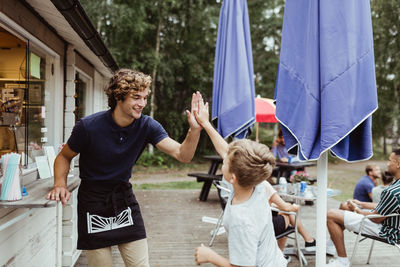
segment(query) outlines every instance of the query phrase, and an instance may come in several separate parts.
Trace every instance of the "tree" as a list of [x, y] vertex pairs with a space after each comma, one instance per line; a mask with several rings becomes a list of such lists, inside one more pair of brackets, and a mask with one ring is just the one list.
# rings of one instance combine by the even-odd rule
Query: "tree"
[[284, 0], [253, 0], [248, 2], [249, 17], [251, 29], [252, 44], [255, 80], [256, 94], [259, 94], [264, 97], [274, 98], [275, 84], [279, 61], [279, 56], [284, 6]]
[[147, 106], [145, 113], [152, 106], [155, 118], [162, 123], [171, 137], [180, 140], [184, 138], [188, 127], [184, 110], [190, 107], [190, 101], [192, 93], [197, 90], [211, 98], [214, 56], [218, 18], [220, 3], [210, 0], [184, 0], [146, 1], [130, 0], [124, 1], [98, 0], [82, 0], [82, 4], [92, 21], [96, 25], [104, 40], [120, 67], [134, 68], [149, 74], [156, 74], [153, 81], [153, 93], [151, 101], [155, 104]]
[[400, 62], [396, 59], [400, 58], [400, 37], [399, 33], [400, 27], [400, 6], [397, 0], [388, 0], [384, 1], [374, 0], [371, 3], [373, 25], [376, 74], [378, 90], [379, 109], [375, 113], [373, 127], [375, 137], [390, 137], [392, 140], [392, 148], [398, 147], [398, 127], [400, 114], [399, 109], [399, 84]]

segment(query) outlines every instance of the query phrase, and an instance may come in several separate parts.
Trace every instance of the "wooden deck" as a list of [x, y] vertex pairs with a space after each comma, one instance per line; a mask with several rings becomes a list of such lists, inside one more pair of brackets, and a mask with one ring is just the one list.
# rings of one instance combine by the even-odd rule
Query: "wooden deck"
[[[197, 199], [199, 194], [199, 190], [169, 190], [135, 191], [136, 196], [140, 204], [146, 226], [149, 244], [150, 266], [183, 266], [187, 267], [196, 266], [194, 259], [194, 249], [202, 243], [208, 244], [210, 237], [210, 233], [214, 225], [202, 222], [202, 216], [217, 217], [221, 211], [216, 190], [212, 189], [207, 202], [198, 202]], [[399, 266], [398, 259], [399, 255], [396, 248], [376, 242], [372, 256], [370, 267], [390, 267]], [[315, 235], [315, 213], [316, 205], [312, 206], [302, 206], [301, 217], [304, 224], [311, 234]], [[359, 245], [354, 266], [365, 266], [371, 241], [367, 240]], [[228, 256], [226, 235], [224, 234], [216, 237], [213, 249], [224, 256]], [[345, 239], [347, 251], [351, 254], [356, 235], [345, 231]], [[114, 248], [113, 255], [114, 267], [124, 266], [118, 250]], [[87, 267], [87, 261], [83, 252], [74, 267]], [[315, 266], [315, 256], [307, 256], [308, 266]], [[328, 208], [338, 207], [339, 202], [329, 199]], [[290, 267], [299, 266], [298, 259], [292, 255], [292, 261], [289, 265]], [[302, 238], [299, 244], [304, 245]], [[207, 267], [212, 264], [202, 264]]]

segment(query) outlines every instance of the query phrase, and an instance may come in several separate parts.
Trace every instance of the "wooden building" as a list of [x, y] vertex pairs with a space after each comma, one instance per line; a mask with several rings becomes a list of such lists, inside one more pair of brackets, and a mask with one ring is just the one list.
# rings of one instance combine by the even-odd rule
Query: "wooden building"
[[[40, 173], [39, 159], [46, 155], [46, 147], [53, 147], [56, 152], [66, 142], [76, 121], [82, 117], [107, 108], [107, 102], [103, 89], [111, 75], [118, 67], [116, 63], [88, 18], [78, 0], [0, 0], [0, 156], [10, 152], [16, 152], [22, 155], [21, 170], [22, 184], [27, 188], [28, 194], [18, 201], [0, 201], [0, 266], [73, 266], [81, 251], [76, 251], [76, 189], [73, 193], [70, 202], [65, 207], [45, 199], [45, 195], [53, 183], [53, 178], [46, 172]], [[79, 183], [76, 169], [70, 173], [69, 186], [73, 190]]]

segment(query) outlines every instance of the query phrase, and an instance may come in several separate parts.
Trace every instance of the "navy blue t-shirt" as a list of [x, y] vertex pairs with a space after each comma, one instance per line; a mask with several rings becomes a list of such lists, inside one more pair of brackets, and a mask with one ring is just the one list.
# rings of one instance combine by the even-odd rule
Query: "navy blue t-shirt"
[[366, 176], [361, 177], [359, 181], [357, 183], [354, 189], [353, 198], [360, 201], [365, 202], [372, 202], [368, 194], [372, 192], [372, 188], [376, 186], [375, 185], [374, 183], [368, 175], [364, 175]]
[[131, 178], [132, 169], [135, 163], [148, 143], [155, 145], [168, 136], [162, 125], [152, 118], [142, 114], [139, 119], [135, 119], [133, 123], [126, 127], [121, 127], [115, 123], [112, 117], [112, 111], [109, 110], [96, 113], [86, 117], [77, 122], [68, 141], [69, 146], [75, 153], [80, 153], [79, 162], [80, 178], [90, 180], [118, 180], [127, 181]]

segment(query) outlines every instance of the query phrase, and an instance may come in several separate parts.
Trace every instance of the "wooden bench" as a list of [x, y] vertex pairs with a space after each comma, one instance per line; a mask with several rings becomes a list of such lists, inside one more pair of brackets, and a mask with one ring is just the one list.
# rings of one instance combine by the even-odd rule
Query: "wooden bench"
[[206, 201], [208, 197], [209, 192], [211, 188], [212, 182], [215, 180], [221, 181], [222, 179], [222, 174], [217, 175], [213, 174], [203, 173], [189, 173], [188, 176], [195, 177], [196, 177], [198, 183], [199, 182], [203, 182], [203, 186], [202, 187], [199, 198], [200, 201]]

